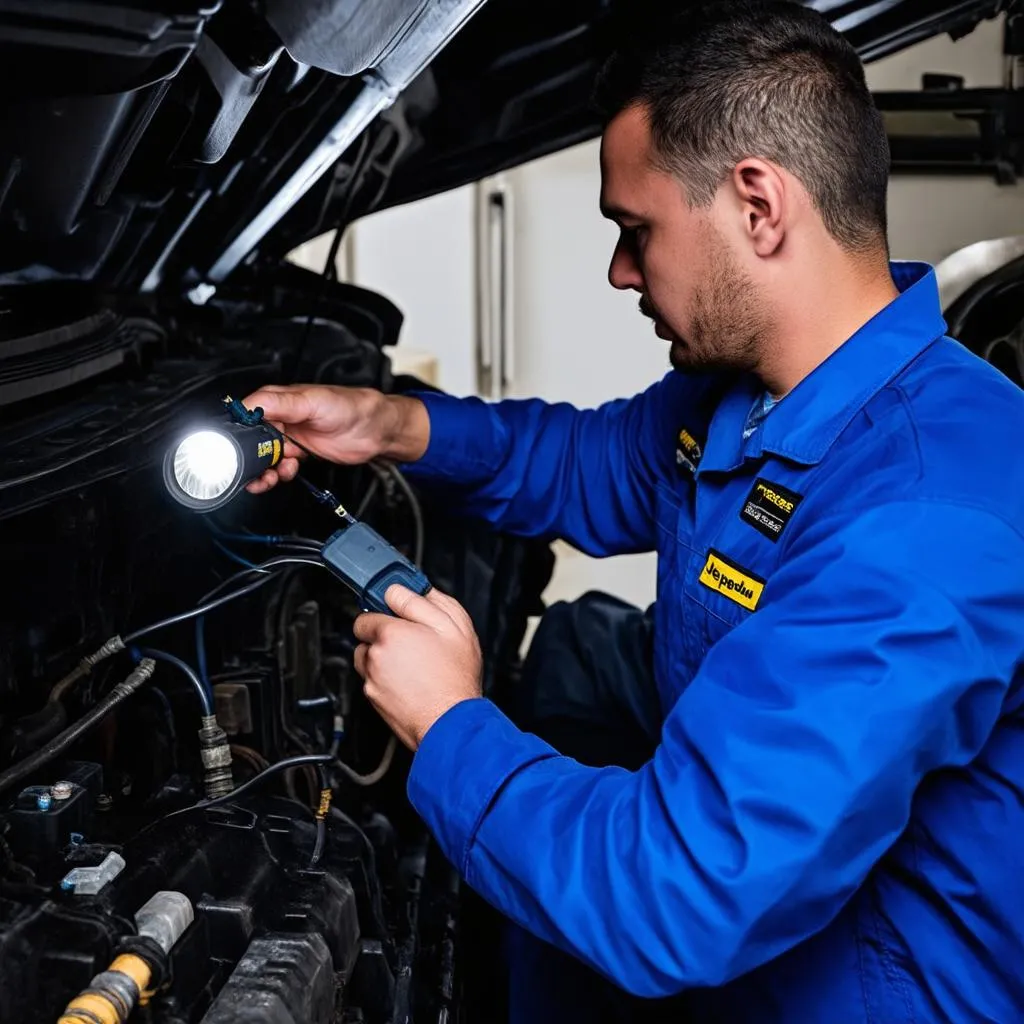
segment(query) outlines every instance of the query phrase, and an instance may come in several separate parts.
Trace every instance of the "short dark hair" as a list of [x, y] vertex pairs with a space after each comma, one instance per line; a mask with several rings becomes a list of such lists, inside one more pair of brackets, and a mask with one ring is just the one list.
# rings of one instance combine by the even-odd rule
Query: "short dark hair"
[[642, 105], [648, 112], [654, 147], [663, 168], [681, 177], [693, 206], [707, 206], [738, 161], [759, 156], [782, 166], [801, 181], [814, 202], [828, 231], [848, 250], [863, 252], [887, 246], [886, 200], [890, 155], [884, 124], [866, 83], [863, 66], [853, 46], [822, 16], [789, 0], [735, 0], [692, 5], [670, 18], [650, 21], [613, 54], [600, 74], [594, 98], [606, 123], [630, 106]]

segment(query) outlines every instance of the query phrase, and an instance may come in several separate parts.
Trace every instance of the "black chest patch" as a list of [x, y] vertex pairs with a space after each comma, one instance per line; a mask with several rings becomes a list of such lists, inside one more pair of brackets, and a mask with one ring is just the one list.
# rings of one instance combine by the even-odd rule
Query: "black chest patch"
[[777, 541], [804, 496], [779, 485], [758, 477], [746, 500], [740, 514], [741, 519], [756, 529], [773, 542]]

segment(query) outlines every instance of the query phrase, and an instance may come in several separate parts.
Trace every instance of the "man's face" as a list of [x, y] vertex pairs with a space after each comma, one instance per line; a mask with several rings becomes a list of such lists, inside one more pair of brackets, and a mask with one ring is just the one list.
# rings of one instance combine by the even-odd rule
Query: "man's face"
[[671, 343], [670, 360], [677, 369], [694, 370], [721, 369], [752, 370], [757, 362], [759, 341], [765, 332], [755, 288], [743, 268], [740, 255], [733, 251], [715, 225], [715, 203], [709, 209], [691, 208], [679, 179], [659, 168], [653, 158], [650, 131], [644, 109], [636, 105], [623, 111], [606, 127], [601, 148], [602, 186], [601, 211], [620, 226], [620, 235], [609, 268], [609, 281], [616, 289], [632, 289], [640, 294], [640, 311], [653, 320], [656, 334]]

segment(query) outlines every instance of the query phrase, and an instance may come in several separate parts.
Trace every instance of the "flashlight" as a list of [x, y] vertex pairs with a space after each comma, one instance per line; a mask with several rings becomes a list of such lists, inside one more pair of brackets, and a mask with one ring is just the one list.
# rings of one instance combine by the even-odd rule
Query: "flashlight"
[[[198, 512], [212, 512], [227, 503], [243, 486], [280, 461], [286, 436], [264, 421], [262, 409], [247, 410], [240, 402], [227, 397], [224, 401], [226, 415], [224, 420], [195, 429], [179, 437], [166, 453], [163, 466], [164, 481], [171, 495], [185, 507]], [[356, 520], [329, 491], [320, 489], [302, 476], [298, 478], [313, 496], [347, 525], [327, 539], [319, 555], [328, 569], [354, 592], [362, 610], [393, 614], [384, 599], [391, 584], [401, 584], [423, 596], [432, 588], [427, 576], [368, 524]]]
[[239, 416], [235, 410], [238, 403], [226, 398], [225, 405], [227, 414], [222, 421], [206, 424], [179, 437], [166, 452], [163, 465], [164, 482], [172, 497], [187, 508], [202, 513], [214, 511], [227, 503], [249, 482], [280, 461], [283, 451], [283, 436], [258, 415]]

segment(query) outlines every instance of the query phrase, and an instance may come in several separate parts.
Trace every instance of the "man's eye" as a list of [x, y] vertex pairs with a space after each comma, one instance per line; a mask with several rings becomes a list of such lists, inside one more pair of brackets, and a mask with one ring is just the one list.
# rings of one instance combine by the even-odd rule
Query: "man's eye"
[[637, 225], [623, 229], [625, 234], [633, 245], [643, 241], [646, 237], [648, 228], [644, 225]]

